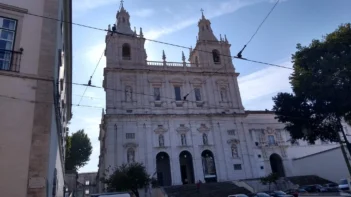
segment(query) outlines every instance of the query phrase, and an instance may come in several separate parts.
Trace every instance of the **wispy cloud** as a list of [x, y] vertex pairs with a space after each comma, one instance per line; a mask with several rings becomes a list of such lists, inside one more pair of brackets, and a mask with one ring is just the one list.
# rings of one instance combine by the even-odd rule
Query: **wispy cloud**
[[153, 15], [154, 14], [154, 10], [152, 9], [145, 8], [143, 9], [137, 10], [132, 12], [133, 17], [134, 16], [141, 17], [149, 17]]
[[[245, 108], [245, 104], [250, 104], [250, 108], [254, 108], [252, 101], [257, 100], [257, 107], [262, 108], [262, 104], [261, 106], [260, 103], [267, 103], [271, 104], [271, 95], [274, 95], [279, 92], [291, 92], [291, 87], [289, 81], [289, 77], [293, 70], [276, 67], [269, 67], [239, 78], [238, 80], [241, 96]], [[292, 62], [285, 62], [280, 64], [282, 65], [292, 67]], [[267, 109], [269, 109], [273, 106], [266, 106]]]
[[[232, 13], [244, 7], [255, 4], [261, 2], [266, 1], [268, 0], [244, 0], [246, 1], [238, 0], [228, 0], [230, 1], [223, 2], [219, 4], [217, 3], [211, 3], [206, 6], [208, 8], [206, 12], [206, 18], [210, 18], [209, 19], [221, 16]], [[148, 30], [150, 31], [145, 32], [145, 37], [152, 39], [156, 39], [164, 35], [170, 34], [188, 27], [197, 23], [199, 19], [199, 16], [194, 16], [192, 17], [182, 18], [177, 21], [180, 21], [171, 26], [163, 27], [156, 27], [153, 29]], [[166, 11], [170, 11], [172, 10], [166, 9]]]
[[75, 17], [79, 16], [93, 9], [103, 6], [112, 4], [116, 4], [116, 10], [118, 6], [118, 5], [115, 0], [76, 0], [72, 2], [73, 6], [73, 13]]

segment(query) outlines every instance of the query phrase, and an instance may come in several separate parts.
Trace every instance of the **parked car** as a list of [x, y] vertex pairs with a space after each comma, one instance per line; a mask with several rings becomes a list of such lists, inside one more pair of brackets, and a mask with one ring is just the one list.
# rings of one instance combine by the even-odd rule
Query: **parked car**
[[311, 185], [301, 186], [300, 189], [303, 189], [310, 193], [322, 192], [326, 190], [323, 188], [323, 186], [316, 184], [315, 185]]
[[247, 195], [243, 194], [234, 194], [232, 195], [227, 196], [229, 197], [249, 197]]
[[114, 192], [112, 193], [107, 193], [95, 194], [91, 194], [90, 197], [130, 197], [132, 196], [128, 193], [124, 192]]
[[258, 192], [260, 193], [254, 193], [249, 195], [249, 197], [272, 197], [268, 194], [263, 192]]
[[325, 184], [324, 187], [329, 192], [338, 192], [339, 190], [338, 184], [334, 183], [327, 183], [329, 184]]
[[293, 197], [295, 196], [286, 193], [282, 191], [274, 191], [270, 192], [265, 192], [268, 194], [273, 197]]
[[349, 190], [349, 186], [348, 181], [347, 179], [341, 179], [338, 186], [339, 190]]
[[291, 189], [284, 192], [290, 195], [293, 195], [294, 197], [298, 197], [300, 193], [304, 194], [305, 193], [309, 193], [304, 189]]

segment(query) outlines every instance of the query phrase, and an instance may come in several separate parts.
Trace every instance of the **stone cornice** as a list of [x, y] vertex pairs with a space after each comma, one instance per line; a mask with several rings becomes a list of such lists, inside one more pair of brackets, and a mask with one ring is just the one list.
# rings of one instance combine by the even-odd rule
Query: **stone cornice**
[[215, 113], [217, 114], [211, 113], [213, 114], [107, 114], [105, 115], [107, 119], [110, 118], [116, 118], [120, 117], [127, 118], [136, 118], [140, 117], [145, 118], [145, 117], [149, 118], [156, 117], [203, 117], [205, 116], [210, 118], [213, 117], [234, 117], [232, 118], [239, 117], [246, 117], [246, 114], [243, 113], [229, 114]]
[[219, 70], [215, 68], [217, 67], [209, 68], [205, 68], [193, 67], [189, 67], [186, 69], [181, 68], [183, 67], [179, 67], [182, 69], [173, 69], [178, 67], [167, 67], [166, 69], [160, 66], [161, 67], [145, 66], [139, 66], [141, 67], [127, 68], [123, 67], [111, 68], [104, 68], [104, 75], [105, 77], [108, 72], [116, 72], [121, 73], [123, 72], [128, 73], [133, 73], [137, 72], [142, 73], [154, 73], [171, 74], [180, 73], [186, 75], [196, 75], [203, 76], [207, 74], [213, 76], [211, 75], [216, 74], [218, 76], [224, 75], [225, 76], [234, 76], [238, 77], [239, 75], [240, 74], [232, 71], [224, 70]]

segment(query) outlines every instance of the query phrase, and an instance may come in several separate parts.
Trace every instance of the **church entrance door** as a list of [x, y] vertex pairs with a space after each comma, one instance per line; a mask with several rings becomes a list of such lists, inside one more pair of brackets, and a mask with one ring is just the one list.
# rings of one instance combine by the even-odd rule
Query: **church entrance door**
[[217, 182], [216, 168], [215, 165], [214, 157], [212, 152], [208, 150], [204, 150], [201, 155], [202, 157], [202, 163], [204, 175], [204, 178], [206, 183], [211, 182]]
[[187, 151], [182, 151], [179, 156], [180, 169], [181, 175], [181, 179], [183, 184], [188, 184], [195, 183], [194, 172], [193, 167], [192, 154]]
[[273, 173], [275, 173], [280, 177], [285, 177], [285, 173], [283, 163], [281, 157], [277, 154], [275, 153], [270, 156], [270, 162], [271, 168]]
[[157, 180], [159, 185], [162, 186], [170, 186], [172, 181], [171, 180], [170, 159], [168, 154], [164, 152], [161, 152], [156, 155], [156, 164]]

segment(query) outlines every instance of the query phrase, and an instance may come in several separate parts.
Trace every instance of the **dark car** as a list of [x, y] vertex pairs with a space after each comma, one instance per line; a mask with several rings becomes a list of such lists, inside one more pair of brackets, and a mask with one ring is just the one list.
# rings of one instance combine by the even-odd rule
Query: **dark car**
[[323, 186], [317, 184], [315, 185], [309, 185], [300, 187], [300, 189], [303, 189], [310, 193], [314, 193], [319, 192], [325, 191], [324, 190]]
[[295, 197], [292, 195], [290, 195], [282, 191], [275, 191], [271, 192], [268, 193], [267, 191], [266, 193], [273, 197]]
[[327, 183], [329, 184], [325, 184], [324, 187], [325, 188], [327, 192], [338, 192], [339, 191], [338, 184], [334, 183]]
[[255, 193], [247, 195], [250, 197], [272, 197], [268, 194], [263, 192], [258, 192], [260, 193]]
[[284, 192], [290, 195], [294, 195], [292, 196], [297, 197], [299, 196], [299, 194], [303, 193], [301, 194], [308, 193], [305, 189], [290, 189]]

